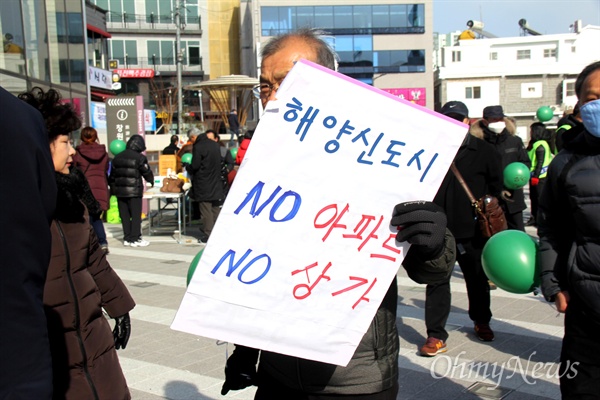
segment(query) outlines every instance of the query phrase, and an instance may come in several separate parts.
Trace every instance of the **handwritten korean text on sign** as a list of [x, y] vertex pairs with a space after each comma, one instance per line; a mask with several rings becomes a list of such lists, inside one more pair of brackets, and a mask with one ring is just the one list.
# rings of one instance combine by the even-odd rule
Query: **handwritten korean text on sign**
[[395, 241], [396, 229], [388, 225], [394, 205], [403, 201], [432, 200], [467, 130], [466, 126], [309, 62], [300, 61], [289, 73], [277, 93], [278, 100], [268, 104], [211, 236], [172, 326], [178, 330], [276, 352], [346, 366], [369, 325], [409, 247]]

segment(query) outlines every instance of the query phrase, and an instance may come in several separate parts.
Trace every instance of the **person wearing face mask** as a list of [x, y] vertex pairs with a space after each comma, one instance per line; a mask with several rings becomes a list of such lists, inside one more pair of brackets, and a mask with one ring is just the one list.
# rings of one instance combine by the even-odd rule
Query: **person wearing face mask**
[[575, 88], [583, 124], [572, 128], [576, 134], [550, 164], [546, 184], [540, 198], [538, 217], [538, 233], [540, 240], [538, 251], [538, 261], [541, 267], [542, 290], [546, 300], [555, 302], [558, 311], [565, 314], [565, 331], [563, 339], [559, 374], [562, 399], [598, 399], [600, 384], [600, 343], [597, 338], [600, 327], [600, 129], [600, 60], [585, 67], [576, 80]]
[[[483, 118], [472, 125], [470, 131], [471, 134], [492, 144], [500, 155], [502, 160], [502, 171], [508, 165], [514, 162], [519, 162], [525, 164], [529, 169], [531, 165], [531, 161], [525, 149], [523, 142], [516, 134], [516, 126], [513, 121], [506, 117], [501, 105], [486, 106], [483, 111]], [[526, 208], [524, 193], [523, 189], [509, 190], [505, 188], [502, 198], [506, 200], [504, 205], [508, 228], [524, 231], [525, 227], [523, 219], [523, 212]]]
[[[471, 202], [454, 173], [450, 170], [446, 175], [434, 199], [434, 203], [443, 208], [447, 216], [448, 227], [455, 238], [457, 261], [463, 273], [467, 289], [468, 301], [468, 314], [474, 325], [475, 336], [481, 341], [490, 342], [496, 337], [489, 324], [492, 316], [490, 290], [488, 279], [482, 267], [481, 258], [482, 250], [487, 241], [481, 234]], [[453, 161], [476, 199], [488, 194], [498, 197], [502, 189], [502, 174], [500, 157], [491, 145], [467, 133]], [[450, 286], [451, 274], [444, 279], [426, 286], [425, 309], [425, 323], [427, 331], [427, 340], [420, 350], [420, 356], [431, 357], [447, 351], [446, 341], [449, 335], [445, 328], [451, 309], [451, 291]], [[457, 101], [450, 101], [443, 106], [440, 113], [450, 118], [469, 124], [468, 109], [464, 103]]]

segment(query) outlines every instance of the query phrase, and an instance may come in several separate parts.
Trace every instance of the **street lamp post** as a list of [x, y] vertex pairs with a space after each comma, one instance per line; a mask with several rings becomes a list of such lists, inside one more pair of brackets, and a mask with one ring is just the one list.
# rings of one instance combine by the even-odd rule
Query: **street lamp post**
[[200, 108], [200, 112], [201, 122], [204, 122], [203, 107], [202, 91], [200, 89], [198, 92], [199, 104]]
[[[172, 101], [171, 94], [172, 92], [170, 88], [168, 91], [168, 94], [169, 108], [169, 112], [172, 116]], [[172, 119], [171, 117], [171, 123], [169, 125], [169, 131], [171, 131]]]
[[178, 108], [177, 127], [177, 134], [181, 135], [182, 119], [183, 110], [182, 103], [182, 63], [183, 59], [181, 49], [181, 6], [182, 8], [181, 0], [176, 0], [175, 20], [176, 28], [176, 59], [177, 81], [177, 104]]

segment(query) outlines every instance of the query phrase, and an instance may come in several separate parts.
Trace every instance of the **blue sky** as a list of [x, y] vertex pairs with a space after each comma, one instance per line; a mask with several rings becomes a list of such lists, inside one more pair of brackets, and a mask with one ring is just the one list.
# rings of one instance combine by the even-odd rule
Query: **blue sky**
[[527, 20], [529, 27], [543, 34], [568, 33], [570, 25], [577, 19], [581, 19], [584, 26], [589, 24], [600, 26], [600, 0], [477, 0], [433, 0], [434, 10], [434, 31], [443, 34], [458, 30], [468, 29], [466, 24], [468, 20], [476, 20], [484, 22], [484, 30], [500, 37], [519, 36], [520, 32], [518, 22], [522, 17]]

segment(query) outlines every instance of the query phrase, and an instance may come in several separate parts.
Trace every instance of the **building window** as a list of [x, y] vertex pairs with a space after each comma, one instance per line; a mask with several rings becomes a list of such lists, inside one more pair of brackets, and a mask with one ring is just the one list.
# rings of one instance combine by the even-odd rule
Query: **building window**
[[492, 61], [497, 61], [498, 59], [498, 53], [496, 52], [490, 52], [489, 56], [489, 60]]
[[320, 27], [335, 35], [368, 34], [393, 34], [424, 33], [424, 4], [403, 4], [399, 5], [360, 5], [352, 6], [348, 5], [330, 6], [269, 6], [261, 7], [261, 24], [262, 36], [272, 36], [287, 33], [304, 27]]
[[[354, 44], [355, 48], [347, 51], [336, 51], [340, 57], [339, 64], [339, 72], [356, 79], [364, 82], [368, 82], [372, 81], [373, 75], [377, 73], [383, 74], [390, 73], [414, 73], [425, 72], [425, 50], [406, 50], [374, 51], [370, 50], [370, 46], [365, 45], [361, 51], [356, 47], [357, 41], [355, 36]], [[340, 45], [339, 40], [336, 40], [336, 46]]]
[[541, 98], [542, 96], [543, 87], [542, 82], [532, 82], [528, 83], [521, 83], [521, 98]]
[[452, 51], [452, 62], [461, 62], [461, 51]]
[[170, 1], [156, 0], [146, 0], [145, 4], [146, 20], [147, 23], [173, 23], [173, 13], [172, 4]]
[[200, 45], [200, 41], [189, 41], [188, 44], [188, 55], [189, 65], [201, 65]]
[[531, 59], [531, 51], [529, 50], [517, 50], [517, 60]]
[[471, 87], [465, 87], [465, 98], [468, 99], [480, 99], [481, 97], [481, 87], [479, 86], [475, 86]]
[[127, 68], [128, 65], [138, 65], [137, 48], [137, 42], [134, 40], [115, 40], [111, 39], [109, 45], [111, 57], [109, 58], [118, 60], [120, 65], [123, 65]]
[[556, 58], [557, 52], [556, 48], [551, 48], [553, 49], [544, 49], [544, 58]]
[[[149, 61], [149, 64], [153, 65], [175, 65], [175, 41], [165, 41], [147, 40], [147, 49]], [[182, 42], [182, 49], [185, 49], [185, 44], [186, 43]]]
[[565, 95], [568, 97], [574, 96], [576, 95], [575, 90], [575, 81], [570, 81], [572, 82], [565, 82]]
[[92, 2], [99, 7], [107, 11], [107, 22], [135, 22], [135, 2], [130, 0], [93, 0]]

